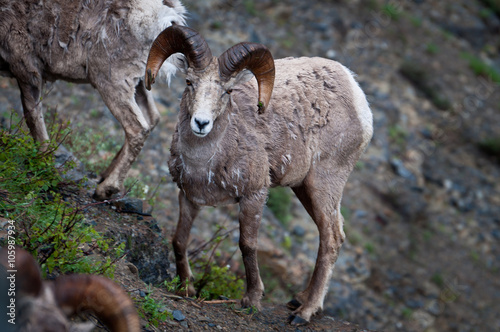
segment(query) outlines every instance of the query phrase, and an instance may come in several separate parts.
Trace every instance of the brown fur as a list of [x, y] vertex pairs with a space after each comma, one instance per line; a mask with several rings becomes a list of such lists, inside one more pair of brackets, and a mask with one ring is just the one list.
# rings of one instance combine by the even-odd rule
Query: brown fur
[[[226, 81], [220, 79], [216, 58], [202, 71], [187, 70], [187, 79], [192, 83], [183, 94], [177, 127], [172, 142], [169, 166], [173, 179], [179, 185], [180, 217], [173, 241], [178, 273], [182, 280], [192, 279], [186, 252], [190, 228], [201, 206], [240, 203], [240, 245], [246, 270], [247, 290], [242, 300], [242, 306], [259, 306], [264, 290], [257, 263], [257, 235], [268, 188], [274, 186], [290, 186], [319, 228], [320, 244], [315, 269], [307, 288], [295, 297], [296, 308], [291, 319], [292, 324], [303, 324], [321, 309], [332, 269], [344, 240], [343, 223], [340, 207], [342, 192], [348, 177], [360, 155], [367, 145], [372, 135], [372, 117], [364, 95], [346, 69], [336, 62], [320, 58], [276, 59], [276, 76], [273, 94], [266, 112], [262, 115], [257, 112], [257, 87], [254, 81], [237, 85], [237, 77]], [[193, 135], [191, 119], [199, 109], [211, 109], [214, 128], [204, 137]], [[194, 294], [192, 287], [189, 293]]]
[[[39, 142], [47, 141], [49, 137], [44, 123], [41, 104], [42, 90], [45, 82], [60, 79], [80, 83], [89, 83], [98, 90], [107, 106], [125, 131], [125, 143], [110, 165], [101, 176], [103, 181], [96, 190], [95, 197], [102, 200], [110, 197], [121, 190], [128, 171], [142, 148], [147, 137], [159, 120], [159, 115], [150, 92], [145, 90], [142, 76], [150, 45], [161, 29], [155, 17], [148, 17], [135, 7], [140, 5], [149, 6], [154, 3], [158, 7], [168, 8], [166, 17], [182, 25], [184, 9], [177, 0], [166, 1], [168, 6], [162, 5], [162, 0], [142, 0], [142, 4], [135, 0], [53, 0], [39, 1], [17, 0], [0, 0], [0, 74], [16, 78], [20, 89], [25, 118], [32, 136]], [[177, 7], [172, 8], [174, 1]]]

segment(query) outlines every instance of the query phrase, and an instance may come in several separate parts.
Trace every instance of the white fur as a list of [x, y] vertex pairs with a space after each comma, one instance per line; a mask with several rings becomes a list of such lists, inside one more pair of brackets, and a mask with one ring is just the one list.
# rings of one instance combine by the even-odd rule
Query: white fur
[[349, 80], [351, 84], [354, 102], [355, 109], [363, 130], [363, 140], [367, 145], [371, 138], [373, 134], [373, 122], [372, 113], [370, 109], [364, 93], [360, 87], [358, 83], [354, 78], [355, 74], [344, 66], [342, 66], [343, 70], [348, 74]]
[[[128, 17], [128, 23], [137, 38], [145, 44], [151, 45], [156, 37], [166, 28], [170, 26], [173, 22], [180, 25], [185, 25], [185, 18], [186, 10], [179, 0], [170, 0], [174, 7], [172, 8], [163, 4], [163, 0], [135, 0]], [[165, 80], [169, 83], [172, 75], [176, 75], [177, 67], [173, 64], [176, 58], [175, 56], [170, 58], [162, 65], [157, 78]], [[145, 64], [147, 59], [143, 59]]]

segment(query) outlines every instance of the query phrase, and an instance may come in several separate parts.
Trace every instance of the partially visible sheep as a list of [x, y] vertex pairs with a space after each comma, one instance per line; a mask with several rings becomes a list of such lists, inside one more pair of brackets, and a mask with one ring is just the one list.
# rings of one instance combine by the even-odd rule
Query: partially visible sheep
[[[344, 186], [356, 162], [372, 137], [372, 115], [364, 94], [348, 69], [337, 62], [321, 58], [288, 58], [274, 61], [269, 51], [261, 44], [242, 43], [232, 47], [217, 58], [213, 57], [204, 39], [194, 31], [186, 27], [172, 26], [157, 37], [149, 55], [146, 76], [146, 87], [151, 86], [164, 60], [176, 52], [182, 52], [186, 58], [177, 64], [186, 75], [187, 86], [181, 100], [179, 118], [172, 142], [169, 169], [180, 190], [179, 194], [180, 216], [173, 242], [178, 275], [184, 284], [189, 280], [189, 295], [195, 294], [186, 251], [190, 230], [201, 206], [239, 203], [240, 245], [246, 272], [247, 290], [242, 300], [242, 306], [259, 306], [264, 290], [257, 262], [257, 235], [269, 186], [290, 186], [318, 227], [320, 242], [316, 265], [311, 279], [306, 289], [296, 295], [289, 305], [295, 309], [289, 321], [296, 325], [304, 324], [322, 308], [332, 270], [345, 237], [340, 206]], [[257, 82], [246, 82], [255, 76]]]
[[[93, 312], [112, 332], [140, 332], [140, 322], [133, 303], [123, 290], [113, 282], [103, 277], [92, 275], [74, 275], [60, 276], [54, 281], [42, 281], [40, 271], [36, 262], [28, 252], [19, 248], [14, 249], [0, 248], [0, 275], [3, 281], [8, 280], [6, 276], [14, 276], [13, 283], [14, 287], [8, 286], [15, 293], [9, 293], [9, 299], [14, 299], [15, 314], [7, 317], [14, 317], [15, 330], [19, 332], [29, 332], [38, 331], [42, 332], [91, 331], [94, 327], [92, 323], [73, 323], [68, 318], [78, 313]], [[2, 289], [2, 296], [7, 296], [7, 290]]]
[[[121, 190], [128, 171], [141, 150], [147, 137], [159, 120], [159, 114], [150, 92], [144, 88], [143, 76], [147, 55], [154, 38], [165, 28], [173, 23], [184, 24], [185, 9], [179, 0], [47, 0], [43, 1], [21, 0], [0, 0], [0, 74], [16, 78], [19, 87], [26, 121], [32, 136], [40, 143], [49, 139], [44, 122], [41, 101], [44, 82], [60, 79], [78, 83], [90, 83], [99, 92], [105, 103], [125, 131], [125, 143], [110, 165], [101, 175], [101, 182], [95, 191], [95, 198], [102, 200], [110, 197]], [[168, 79], [177, 69], [169, 63], [162, 71]]]

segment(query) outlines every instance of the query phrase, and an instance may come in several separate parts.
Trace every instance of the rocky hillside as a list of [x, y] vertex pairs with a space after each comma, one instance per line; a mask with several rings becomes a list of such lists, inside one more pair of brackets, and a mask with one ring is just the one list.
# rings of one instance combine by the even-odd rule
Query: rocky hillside
[[[324, 309], [328, 315], [353, 322], [368, 329], [394, 331], [498, 331], [500, 327], [500, 246], [500, 92], [500, 3], [494, 0], [420, 1], [344, 0], [315, 1], [275, 0], [184, 0], [189, 11], [188, 24], [203, 33], [216, 56], [235, 43], [245, 40], [267, 44], [276, 58], [291, 56], [322, 56], [340, 61], [357, 73], [360, 84], [368, 96], [374, 115], [374, 139], [349, 179], [343, 201], [347, 239], [333, 275]], [[269, 301], [283, 303], [305, 284], [314, 262], [318, 238], [314, 225], [298, 202], [293, 198], [281, 222], [270, 210], [266, 210], [261, 230], [259, 259], [263, 272]], [[71, 120], [74, 131], [69, 146], [78, 157], [99, 170], [100, 161], [113, 155], [109, 152], [123, 139], [121, 131], [92, 87], [57, 82], [43, 101], [53, 112], [56, 108], [60, 118]], [[170, 180], [166, 164], [183, 79], [173, 79], [172, 86], [160, 85], [154, 87], [155, 98], [162, 113], [162, 121], [152, 134], [129, 176], [146, 183], [147, 197], [155, 197], [152, 213], [168, 240], [178, 217], [175, 185]], [[217, 224], [231, 230], [237, 226], [236, 206], [219, 209], [205, 209], [194, 225], [192, 249], [212, 237]], [[21, 108], [14, 81], [1, 79], [0, 112]], [[230, 232], [221, 254], [230, 255], [237, 247], [238, 233]], [[241, 264], [236, 253], [229, 263], [236, 272]]]

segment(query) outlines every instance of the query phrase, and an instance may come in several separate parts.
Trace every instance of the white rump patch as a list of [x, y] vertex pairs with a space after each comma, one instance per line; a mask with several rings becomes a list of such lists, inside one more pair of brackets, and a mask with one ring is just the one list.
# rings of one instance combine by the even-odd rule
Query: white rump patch
[[355, 109], [363, 130], [363, 140], [365, 144], [362, 149], [364, 149], [371, 139], [373, 134], [373, 122], [372, 113], [369, 107], [369, 105], [366, 99], [366, 96], [355, 79], [354, 80], [355, 74], [344, 66], [341, 66], [346, 73], [349, 79], [351, 85], [353, 96]]

